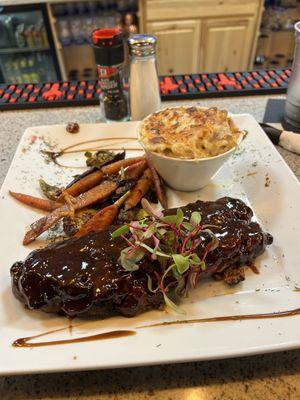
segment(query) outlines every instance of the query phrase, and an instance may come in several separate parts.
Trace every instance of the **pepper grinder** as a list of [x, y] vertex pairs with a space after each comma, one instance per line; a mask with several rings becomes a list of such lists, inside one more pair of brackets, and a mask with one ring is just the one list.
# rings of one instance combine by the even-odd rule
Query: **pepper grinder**
[[292, 72], [289, 83], [288, 87], [287, 96], [285, 107], [284, 119], [290, 126], [295, 128], [294, 130], [299, 132], [300, 128], [300, 21], [295, 24], [296, 45], [295, 48], [293, 65], [292, 68]]
[[159, 83], [157, 71], [155, 54], [157, 41], [155, 36], [143, 34], [136, 34], [129, 37], [128, 41], [130, 58], [129, 93], [131, 116], [132, 120], [141, 120], [151, 113], [155, 112], [161, 108], [161, 103]]
[[129, 119], [128, 106], [128, 101], [123, 89], [123, 83], [124, 45], [123, 34], [119, 29], [114, 28], [112, 29], [98, 29], [92, 32], [92, 46], [94, 50], [95, 59], [97, 64], [98, 73], [101, 89], [100, 103], [102, 112], [106, 121], [110, 122], [117, 121], [125, 121]]

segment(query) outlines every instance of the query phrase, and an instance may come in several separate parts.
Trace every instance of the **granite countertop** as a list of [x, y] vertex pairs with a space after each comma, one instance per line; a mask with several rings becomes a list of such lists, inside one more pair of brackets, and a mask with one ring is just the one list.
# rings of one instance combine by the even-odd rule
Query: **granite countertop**
[[[183, 364], [84, 372], [5, 377], [0, 377], [0, 400], [52, 399], [117, 400], [146, 399], [155, 398], [169, 400], [185, 399], [192, 400], [234, 400], [257, 399], [300, 400], [300, 350], [226, 360], [187, 363]], [[76, 107], [41, 110], [0, 112], [0, 144], [1, 148], [0, 165], [0, 184], [2, 183], [11, 161], [18, 142], [25, 128], [32, 126], [70, 122], [99, 122], [99, 107]], [[234, 113], [249, 113], [255, 116], [258, 121], [262, 121], [266, 103], [271, 96], [252, 96], [251, 97], [224, 98], [196, 101], [183, 101], [182, 104], [215, 106], [227, 109]], [[279, 151], [300, 180], [300, 157], [278, 147]], [[164, 102], [165, 106], [179, 104], [179, 102]], [[283, 96], [272, 96], [274, 98], [283, 98]]]

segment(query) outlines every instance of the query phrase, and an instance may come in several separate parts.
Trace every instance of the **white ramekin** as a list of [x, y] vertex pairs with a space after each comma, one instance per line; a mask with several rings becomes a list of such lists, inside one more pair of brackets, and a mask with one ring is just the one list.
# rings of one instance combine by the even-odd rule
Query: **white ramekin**
[[[215, 176], [220, 169], [236, 150], [243, 138], [242, 133], [236, 146], [224, 153], [213, 157], [194, 159], [184, 159], [166, 156], [152, 151], [148, 151], [142, 141], [139, 140], [145, 151], [148, 155], [158, 173], [171, 188], [181, 191], [194, 191], [202, 188], [208, 184], [211, 179]], [[140, 124], [138, 130], [138, 139], [140, 139]]]

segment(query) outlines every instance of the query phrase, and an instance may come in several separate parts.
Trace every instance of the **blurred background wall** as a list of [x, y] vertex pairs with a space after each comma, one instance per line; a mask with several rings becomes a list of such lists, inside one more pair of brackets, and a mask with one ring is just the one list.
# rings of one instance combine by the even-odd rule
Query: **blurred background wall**
[[72, 1], [0, 0], [0, 82], [13, 82], [17, 83], [50, 81], [62, 79], [76, 80], [96, 78], [95, 60], [90, 44], [90, 33], [97, 28], [120, 26], [124, 31], [126, 36], [138, 32], [154, 33], [158, 38], [158, 66], [159, 74], [178, 74], [283, 67], [291, 65], [293, 56], [294, 40], [293, 24], [300, 19], [300, 0], [124, 0]]

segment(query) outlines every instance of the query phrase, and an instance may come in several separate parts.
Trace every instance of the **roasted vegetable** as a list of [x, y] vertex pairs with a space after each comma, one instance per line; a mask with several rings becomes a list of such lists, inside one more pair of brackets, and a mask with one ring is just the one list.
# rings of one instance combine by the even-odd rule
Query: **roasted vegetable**
[[[133, 158], [123, 159], [108, 165], [106, 165], [100, 170], [95, 168], [90, 172], [88, 171], [76, 178], [66, 187], [65, 192], [75, 197], [82, 193], [83, 193], [92, 188], [101, 182], [105, 175], [113, 175], [117, 173], [122, 167], [126, 167], [133, 164], [138, 162], [144, 159], [143, 157], [135, 157]], [[62, 200], [62, 196], [58, 199]]]
[[50, 200], [56, 201], [59, 197], [61, 193], [61, 189], [58, 187], [54, 185], [51, 185], [47, 183], [42, 179], [39, 179], [39, 185], [42, 192], [45, 196], [46, 197]]
[[124, 172], [126, 178], [129, 179], [138, 180], [147, 167], [147, 163], [146, 160], [142, 160], [137, 163], [130, 165], [132, 166], [127, 167], [125, 171]]
[[78, 230], [79, 231], [97, 212], [97, 210], [92, 208], [87, 208], [89, 209], [83, 209], [79, 211], [76, 213], [74, 218], [68, 217], [63, 218], [63, 227], [64, 231], [67, 236], [74, 236]]
[[[112, 151], [104, 150], [100, 150], [94, 153], [88, 152], [85, 153], [86, 161], [86, 165], [90, 167], [96, 167], [99, 169], [103, 166], [108, 164], [109, 163], [116, 161], [116, 155]], [[125, 158], [125, 152], [123, 153], [118, 153], [122, 155], [121, 159]], [[120, 159], [119, 157], [118, 160]]]
[[78, 182], [92, 173], [99, 170], [97, 169], [99, 168], [94, 167], [87, 170], [81, 174], [75, 175], [73, 180], [64, 188], [67, 189], [68, 189], [76, 183]]
[[101, 210], [83, 226], [82, 225], [81, 229], [76, 232], [75, 236], [77, 237], [81, 236], [90, 232], [95, 232], [103, 230], [109, 227], [114, 222], [116, 218], [118, 213], [118, 209], [114, 205], [110, 205]]
[[95, 232], [103, 230], [109, 228], [115, 221], [117, 219], [119, 208], [130, 194], [130, 192], [126, 192], [118, 201], [111, 205], [106, 207], [99, 211], [83, 226], [81, 228], [75, 235], [77, 237], [91, 232]]
[[[80, 179], [76, 178], [71, 185], [70, 185], [65, 189], [65, 193], [67, 193], [74, 197], [75, 197], [85, 192], [99, 184], [102, 180], [104, 176], [103, 172], [102, 171], [95, 168], [94, 169], [94, 170], [88, 174], [83, 175]], [[59, 200], [63, 200], [62, 194], [59, 198]]]
[[[103, 174], [94, 174], [90, 179], [86, 178], [93, 173], [99, 171], [99, 167], [93, 166], [93, 167], [86, 171], [81, 174], [77, 175], [65, 188], [68, 193], [74, 196], [80, 194], [75, 192], [80, 190], [78, 189], [85, 184], [87, 188], [86, 190], [87, 190], [93, 186], [89, 187], [88, 187], [90, 183], [91, 185], [96, 180], [96, 184], [100, 182], [102, 178]], [[114, 154], [112, 159], [104, 161], [102, 165], [103, 166], [105, 166], [110, 164], [124, 159], [126, 153], [123, 151], [122, 153]], [[80, 185], [77, 183], [80, 182]], [[73, 187], [71, 190], [69, 189]], [[82, 179], [85, 178], [84, 180]]]
[[134, 207], [141, 201], [142, 197], [146, 194], [150, 187], [152, 183], [152, 177], [150, 169], [148, 169], [150, 168], [146, 169], [142, 176], [138, 181], [136, 185], [132, 190], [130, 195], [126, 201], [124, 206], [125, 210], [128, 210]]
[[76, 211], [86, 207], [95, 203], [96, 202], [104, 200], [114, 192], [119, 185], [115, 182], [107, 180], [86, 192], [81, 194], [75, 198], [75, 201], [72, 205], [71, 211], [69, 205], [63, 205], [48, 215], [40, 219], [31, 225], [31, 229], [26, 233], [22, 244], [26, 245], [30, 243], [35, 240], [38, 236], [44, 232], [56, 223], [62, 218], [70, 215], [70, 212]]
[[105, 166], [102, 169], [103, 173], [109, 175], [113, 175], [119, 172], [122, 167], [125, 168], [137, 163], [145, 159], [145, 157], [133, 157], [127, 159], [121, 160]]
[[148, 165], [151, 171], [153, 181], [155, 190], [157, 197], [160, 202], [162, 206], [162, 207], [166, 209], [168, 205], [167, 203], [167, 199], [166, 195], [162, 182], [161, 178], [158, 174], [150, 158], [146, 152], [146, 157]]
[[132, 189], [136, 184], [136, 181], [135, 181], [131, 179], [126, 179], [124, 180], [119, 182], [119, 186], [116, 190], [112, 197], [112, 202], [116, 202], [119, 199], [126, 193]]
[[140, 210], [140, 208], [135, 207], [129, 210], [124, 210], [122, 207], [119, 211], [119, 213], [117, 219], [117, 224], [120, 224], [129, 223], [132, 221], [137, 219], [137, 216]]
[[56, 209], [61, 206], [61, 205], [51, 200], [50, 200], [39, 198], [32, 196], [26, 194], [9, 191], [10, 195], [22, 203], [26, 205], [40, 210], [47, 211], [52, 211]]

